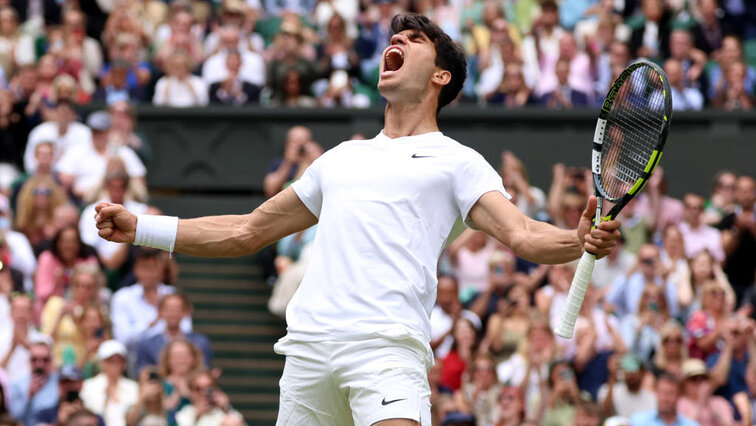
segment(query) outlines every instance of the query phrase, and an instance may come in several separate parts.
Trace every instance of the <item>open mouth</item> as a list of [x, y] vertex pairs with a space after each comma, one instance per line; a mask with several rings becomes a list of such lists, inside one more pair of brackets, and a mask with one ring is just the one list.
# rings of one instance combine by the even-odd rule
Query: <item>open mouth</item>
[[386, 52], [384, 60], [384, 71], [396, 71], [400, 69], [403, 65], [404, 61], [404, 53], [400, 48], [396, 47], [390, 47]]

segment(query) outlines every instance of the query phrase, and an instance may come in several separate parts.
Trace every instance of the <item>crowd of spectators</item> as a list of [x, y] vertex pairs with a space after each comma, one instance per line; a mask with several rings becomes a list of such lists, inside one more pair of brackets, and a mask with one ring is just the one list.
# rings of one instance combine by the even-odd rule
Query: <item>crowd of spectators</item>
[[[756, 361], [749, 356], [756, 348], [756, 179], [725, 170], [715, 175], [710, 193], [693, 187], [679, 199], [667, 195], [665, 170], [659, 167], [643, 192], [620, 213], [622, 240], [608, 257], [598, 261], [571, 341], [552, 334], [565, 305], [576, 264], [537, 265], [515, 256], [509, 249], [482, 232], [468, 229], [449, 242], [440, 259], [436, 304], [431, 313], [431, 345], [436, 362], [429, 374], [434, 425], [634, 425], [756, 425]], [[593, 188], [591, 171], [557, 164], [553, 166], [551, 187], [545, 191], [530, 184], [527, 169], [513, 152], [502, 152], [499, 171], [514, 204], [530, 217], [575, 230]], [[274, 159], [264, 180], [266, 195], [271, 196], [299, 177], [322, 151], [306, 127], [296, 126], [289, 131], [282, 157]], [[317, 231], [314, 227], [280, 241], [274, 264], [279, 275], [268, 307], [280, 316], [301, 280], [309, 245]], [[365, 139], [357, 133], [351, 139]]]
[[29, 134], [28, 151], [18, 157], [25, 172], [19, 173], [8, 163], [0, 163], [0, 425], [45, 425], [241, 425], [245, 422], [230, 404], [228, 396], [215, 384], [222, 372], [213, 366], [213, 354], [207, 336], [193, 332], [192, 304], [177, 288], [178, 270], [176, 259], [161, 251], [108, 242], [98, 237], [93, 208], [100, 200], [123, 204], [136, 213], [157, 214], [160, 210], [147, 204], [146, 167], [151, 157], [150, 145], [136, 133], [133, 107], [122, 100], [111, 105], [107, 111], [92, 111], [82, 124], [71, 102], [60, 100], [44, 113], [48, 120], [34, 127]]

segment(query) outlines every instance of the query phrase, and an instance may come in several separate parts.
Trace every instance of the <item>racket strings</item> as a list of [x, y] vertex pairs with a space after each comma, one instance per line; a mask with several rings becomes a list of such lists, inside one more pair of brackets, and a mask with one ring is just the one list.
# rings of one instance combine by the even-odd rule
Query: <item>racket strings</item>
[[648, 65], [635, 68], [617, 92], [614, 102], [609, 112], [602, 150], [602, 185], [607, 195], [614, 199], [620, 198], [631, 189], [642, 175], [655, 148], [664, 124], [665, 97], [663, 84], [658, 73]]

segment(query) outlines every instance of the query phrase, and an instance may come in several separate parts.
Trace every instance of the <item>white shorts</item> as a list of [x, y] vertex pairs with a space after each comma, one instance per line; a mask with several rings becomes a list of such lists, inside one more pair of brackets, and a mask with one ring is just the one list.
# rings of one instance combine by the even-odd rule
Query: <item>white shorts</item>
[[431, 426], [430, 407], [430, 389], [428, 384], [425, 351], [418, 343], [410, 339], [398, 341], [381, 338], [356, 341], [296, 341], [284, 336], [274, 347], [275, 352], [287, 356], [280, 384], [280, 402], [277, 426], [325, 425], [330, 426], [369, 426], [380, 421], [390, 419], [410, 419], [418, 422], [423, 426]]

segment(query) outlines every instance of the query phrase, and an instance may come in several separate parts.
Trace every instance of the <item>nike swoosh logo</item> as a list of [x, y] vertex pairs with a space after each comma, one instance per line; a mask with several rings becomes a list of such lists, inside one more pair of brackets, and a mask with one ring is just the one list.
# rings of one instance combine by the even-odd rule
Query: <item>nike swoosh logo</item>
[[413, 154], [411, 158], [430, 158], [434, 156], [427, 156], [423, 155]]
[[387, 401], [385, 400], [385, 396], [381, 403], [384, 406], [400, 401], [407, 399], [405, 398], [398, 399]]

